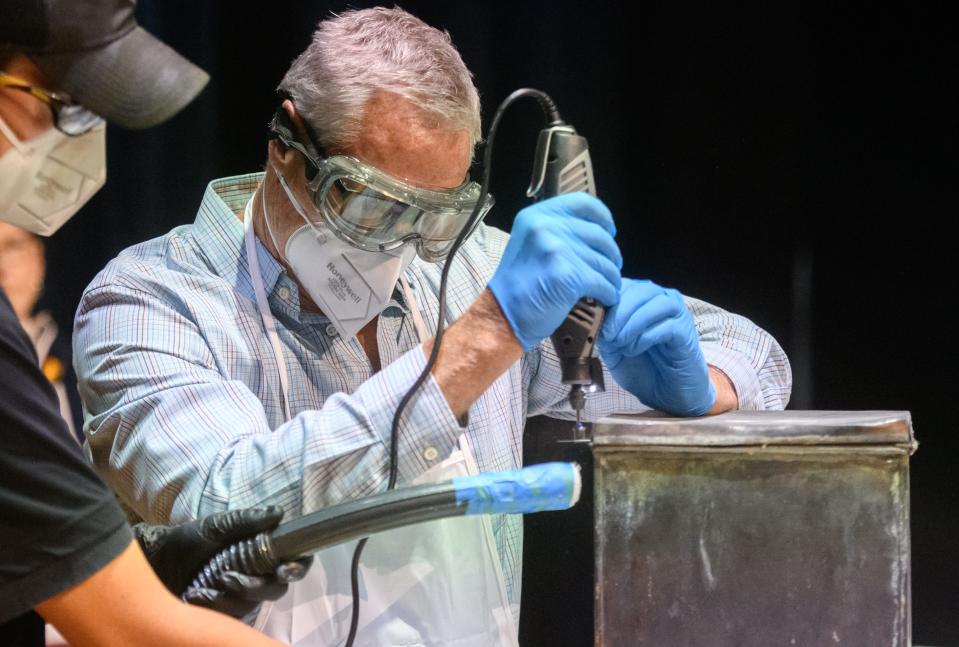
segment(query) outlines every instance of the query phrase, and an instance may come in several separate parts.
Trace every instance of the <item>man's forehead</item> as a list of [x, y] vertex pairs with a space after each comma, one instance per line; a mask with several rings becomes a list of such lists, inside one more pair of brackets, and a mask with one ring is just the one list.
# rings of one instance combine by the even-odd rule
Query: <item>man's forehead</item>
[[348, 152], [389, 173], [417, 184], [439, 188], [451, 188], [462, 182], [468, 169], [471, 158], [469, 134], [466, 129], [450, 129], [440, 122], [439, 118], [425, 111], [406, 99], [396, 94], [381, 92], [376, 94], [368, 101], [355, 142], [348, 147]]
[[444, 128], [439, 117], [426, 111], [400, 95], [384, 92], [377, 92], [367, 102], [361, 122], [360, 137], [366, 139], [368, 143], [375, 142], [384, 145], [389, 145], [401, 148], [416, 147], [417, 143], [446, 134], [454, 134], [455, 130]]

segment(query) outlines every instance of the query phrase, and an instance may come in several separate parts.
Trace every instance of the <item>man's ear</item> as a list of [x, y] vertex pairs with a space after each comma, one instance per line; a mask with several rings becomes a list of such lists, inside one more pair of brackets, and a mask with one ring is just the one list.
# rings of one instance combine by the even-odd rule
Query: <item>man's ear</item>
[[[278, 138], [271, 138], [268, 142], [268, 161], [275, 171], [285, 176], [289, 175], [287, 170], [298, 156], [297, 151], [291, 147], [287, 146]], [[292, 121], [296, 114], [295, 107], [291, 100], [285, 100], [281, 105], [281, 109], [285, 111]]]
[[271, 166], [282, 172], [291, 164], [297, 152], [292, 148], [286, 146], [278, 139], [270, 139], [268, 142], [268, 160]]
[[281, 105], [286, 112], [292, 122], [295, 136], [297, 140], [307, 146], [311, 141], [308, 135], [305, 122], [293, 103], [290, 99], [285, 99]]

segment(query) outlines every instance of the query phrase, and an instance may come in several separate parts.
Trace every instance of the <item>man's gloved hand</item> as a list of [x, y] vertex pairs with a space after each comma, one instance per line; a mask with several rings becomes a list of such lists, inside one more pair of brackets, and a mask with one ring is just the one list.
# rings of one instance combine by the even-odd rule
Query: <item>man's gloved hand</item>
[[539, 202], [520, 211], [514, 222], [511, 237], [489, 286], [523, 348], [527, 351], [556, 330], [579, 299], [592, 296], [607, 306], [617, 303], [622, 255], [614, 240], [615, 226], [609, 210], [599, 200], [584, 193], [573, 193], [555, 197]]
[[149, 562], [159, 578], [174, 595], [184, 597], [187, 602], [213, 609], [241, 619], [265, 601], [279, 599], [286, 591], [289, 583], [279, 580], [275, 574], [260, 575], [230, 571], [221, 574], [216, 589], [194, 588], [190, 585], [202, 567], [220, 550], [238, 541], [277, 527], [283, 515], [283, 510], [275, 505], [267, 508], [235, 510], [214, 514], [203, 519], [173, 527], [138, 524], [133, 527], [135, 535]]
[[623, 278], [618, 304], [607, 311], [598, 346], [603, 360], [618, 384], [636, 396], [646, 405], [670, 414], [684, 416], [704, 415], [716, 402], [716, 392], [709, 378], [707, 366], [701, 350], [693, 318], [679, 291], [664, 288], [652, 282]]

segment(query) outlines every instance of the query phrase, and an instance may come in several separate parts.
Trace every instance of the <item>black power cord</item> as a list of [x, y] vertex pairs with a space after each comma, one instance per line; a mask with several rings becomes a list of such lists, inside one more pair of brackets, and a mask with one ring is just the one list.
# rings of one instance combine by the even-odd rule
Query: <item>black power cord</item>
[[[518, 100], [525, 97], [531, 97], [537, 100], [551, 124], [562, 121], [556, 105], [546, 93], [532, 88], [522, 88], [509, 95], [500, 105], [494, 115], [488, 133], [484, 155], [484, 166], [480, 194], [470, 218], [457, 237], [446, 259], [441, 277], [437, 323], [432, 350], [424, 369], [401, 400], [395, 412], [391, 427], [389, 480], [387, 490], [392, 490], [396, 484], [398, 469], [398, 447], [399, 425], [403, 411], [416, 393], [427, 380], [436, 361], [445, 330], [447, 284], [452, 261], [469, 234], [476, 226], [480, 211], [488, 196], [493, 146], [498, 126], [505, 111]], [[351, 574], [352, 607], [351, 624], [345, 647], [352, 647], [358, 627], [360, 601], [359, 596], [358, 569], [360, 557], [368, 539], [363, 537], [358, 543], [352, 558]]]

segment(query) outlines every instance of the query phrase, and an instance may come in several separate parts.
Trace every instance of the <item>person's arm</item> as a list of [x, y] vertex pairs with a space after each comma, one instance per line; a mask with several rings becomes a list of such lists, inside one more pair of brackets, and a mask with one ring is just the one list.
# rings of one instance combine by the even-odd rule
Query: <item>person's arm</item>
[[[494, 296], [486, 289], [472, 305], [445, 333], [432, 374], [443, 393], [453, 413], [458, 417], [467, 412], [469, 407], [490, 385], [500, 375], [522, 357], [523, 349], [511, 328]], [[423, 344], [423, 353], [428, 356], [433, 348], [434, 338]]]
[[[359, 386], [352, 394], [334, 393], [316, 410], [303, 411], [284, 424], [272, 428], [263, 405], [244, 380], [272, 380], [275, 374], [265, 345], [263, 362], [238, 352], [240, 366], [219, 366], [202, 331], [187, 306], [177, 306], [190, 295], [171, 296], [165, 286], [139, 287], [127, 279], [99, 283], [83, 296], [75, 326], [76, 365], [81, 393], [89, 414], [87, 432], [93, 459], [106, 481], [149, 521], [179, 521], [230, 508], [278, 504], [294, 516], [379, 490], [387, 478], [391, 422], [397, 405], [427, 363], [422, 347], [412, 349]], [[503, 286], [526, 289], [513, 291], [511, 302], [531, 307], [511, 309], [521, 331], [534, 338], [555, 328], [579, 297], [586, 295], [615, 300], [619, 255], [608, 229], [589, 218], [612, 220], [600, 202], [583, 195], [545, 201], [525, 213], [563, 223], [546, 222], [512, 237], [497, 273]], [[444, 343], [443, 356], [404, 414], [404, 439], [399, 445], [399, 481], [410, 480], [450, 454], [462, 429], [456, 419], [516, 357], [493, 340], [496, 365], [485, 361], [491, 340], [473, 333], [463, 324]], [[568, 237], [590, 236], [613, 260]], [[491, 303], [488, 296], [469, 314], [484, 319]], [[267, 405], [275, 418], [280, 405], [278, 393]], [[531, 306], [546, 307], [546, 315]], [[541, 299], [534, 291], [549, 292]]]
[[713, 387], [716, 394], [716, 400], [714, 404], [707, 413], [707, 415], [714, 415], [728, 411], [736, 410], [738, 407], [738, 400], [735, 387], [730, 379], [724, 372], [712, 365], [707, 365], [709, 380]]
[[[247, 380], [275, 380], [275, 369], [267, 346], [261, 347], [262, 359], [239, 354], [242, 365], [218, 366], [201, 328], [165, 296], [113, 283], [85, 293], [75, 324], [75, 359], [80, 391], [89, 415], [86, 430], [90, 452], [100, 475], [149, 523], [177, 523], [229, 509], [280, 505], [290, 519], [342, 501], [376, 492], [386, 482], [390, 427], [398, 403], [427, 363], [421, 348], [413, 348], [349, 393], [333, 393], [316, 409], [303, 411], [281, 424], [271, 423], [266, 407], [275, 421], [282, 405], [278, 381], [265, 403], [251, 388]], [[430, 379], [405, 412], [404, 440], [399, 447], [400, 480], [409, 480], [430, 467], [423, 450], [433, 446], [443, 458], [451, 452], [461, 429], [436, 383]]]
[[783, 348], [773, 336], [747, 318], [703, 301], [684, 295], [687, 307], [693, 315], [703, 353], [709, 366], [725, 375], [734, 389], [736, 404], [735, 409], [748, 410], [783, 410], [789, 402], [792, 384], [791, 366]]
[[267, 508], [241, 509], [218, 513], [202, 519], [177, 526], [154, 526], [142, 522], [133, 527], [134, 536], [154, 572], [170, 592], [188, 602], [242, 619], [254, 614], [262, 602], [280, 599], [287, 591], [291, 572], [302, 578], [312, 561], [312, 557], [299, 561], [296, 569], [290, 570], [291, 563], [284, 566], [286, 577], [280, 578], [276, 571], [268, 574], [244, 569], [256, 568], [254, 564], [236, 563], [227, 570], [216, 571], [203, 586], [194, 584], [198, 574], [220, 552], [242, 540], [276, 528], [283, 516], [283, 510], [275, 505]]
[[59, 630], [72, 647], [103, 647], [136, 645], [142, 647], [214, 647], [218, 645], [233, 647], [241, 645], [258, 646], [279, 646], [277, 642], [222, 614], [185, 604], [168, 592], [154, 574], [136, 543], [132, 541], [127, 548], [103, 568], [77, 585], [37, 605], [36, 611]]
[[[701, 351], [706, 361], [709, 379], [716, 392], [716, 402], [706, 414], [714, 414], [736, 409], [782, 410], [788, 402], [791, 386], [791, 371], [785, 352], [773, 337], [746, 318], [729, 312], [708, 303], [686, 296], [684, 301], [693, 318]], [[559, 362], [550, 341], [546, 340], [524, 358], [528, 365], [525, 374], [530, 396], [529, 415], [547, 414], [554, 417], [569, 418], [573, 415], [568, 403], [568, 387], [561, 384]], [[618, 385], [605, 364], [603, 368], [606, 391], [587, 395], [586, 418], [593, 420], [614, 412], [643, 411], [653, 407]]]
[[[523, 350], [491, 292], [486, 290], [462, 317], [451, 326], [444, 338], [433, 374], [455, 415], [461, 416], [495, 379], [523, 356]], [[725, 373], [716, 367], [708, 365], [708, 377], [716, 392], [716, 402], [708, 412], [710, 415], [736, 409], [738, 405], [735, 387]], [[634, 399], [627, 394], [618, 394], [626, 402], [625, 409], [634, 404]], [[433, 346], [433, 338], [423, 345], [424, 352], [428, 357]], [[615, 390], [616, 383], [607, 380]], [[567, 395], [569, 387], [563, 387]], [[557, 406], [564, 407], [560, 401]]]

